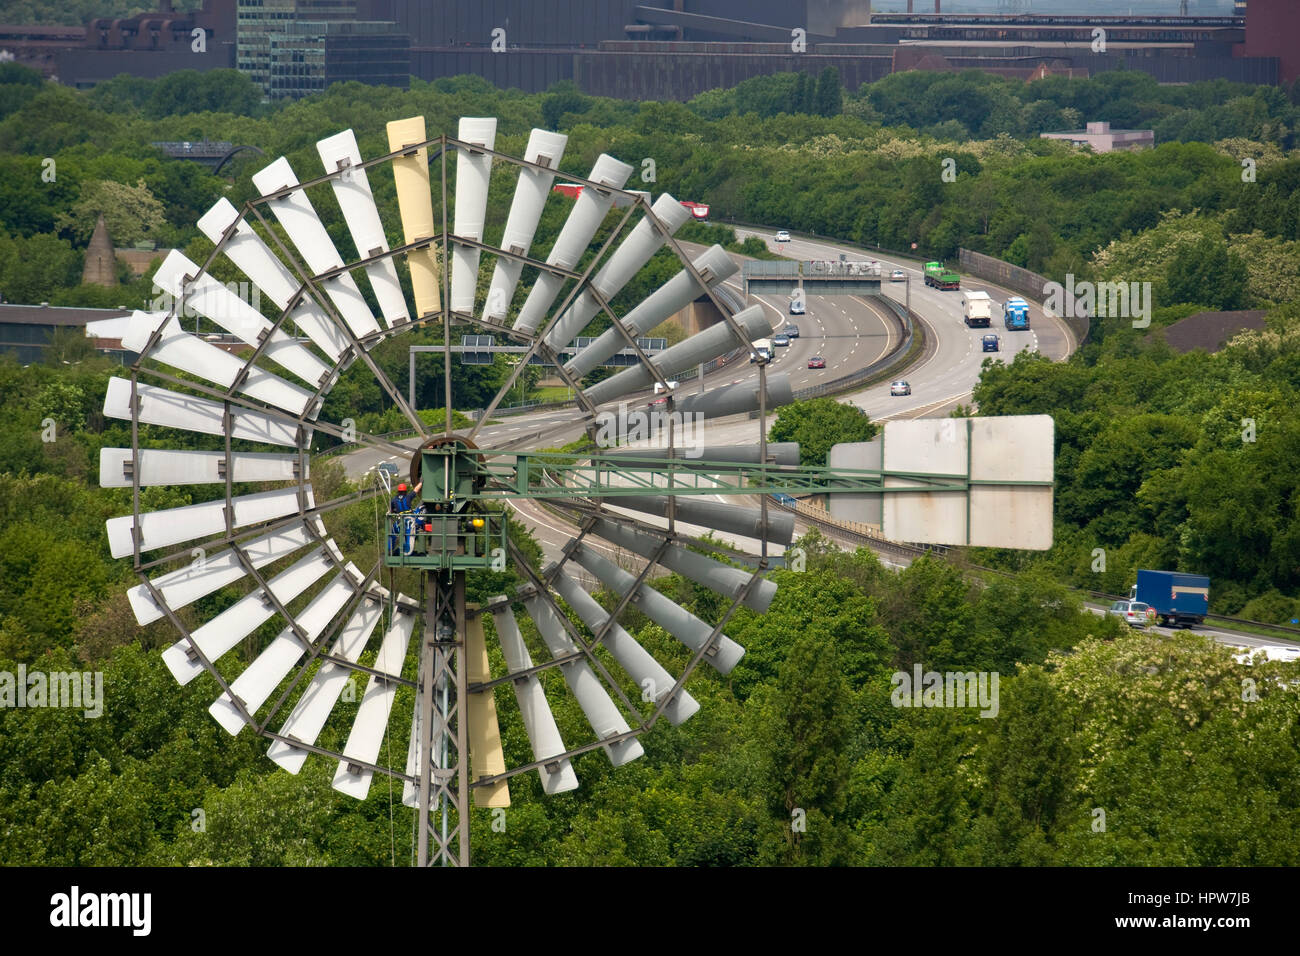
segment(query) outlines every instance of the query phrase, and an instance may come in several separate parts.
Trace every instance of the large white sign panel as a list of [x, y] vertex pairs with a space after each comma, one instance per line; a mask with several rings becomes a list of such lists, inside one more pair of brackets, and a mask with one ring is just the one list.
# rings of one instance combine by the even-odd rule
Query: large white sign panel
[[830, 513], [837, 518], [880, 526], [884, 536], [903, 542], [1045, 550], [1052, 545], [1054, 446], [1054, 420], [1048, 415], [949, 419], [923, 419], [887, 422], [880, 437], [871, 442], [838, 444], [831, 449], [829, 463], [832, 468], [883, 470], [885, 488], [917, 488], [940, 483], [961, 485], [954, 489], [895, 493], [845, 493], [828, 495]]
[[902, 474], [945, 475], [958, 482], [970, 475], [970, 489], [884, 495], [882, 533], [897, 541], [1045, 550], [1052, 546], [1053, 485], [1024, 485], [1019, 482], [1053, 482], [1054, 422], [1049, 415], [956, 419], [921, 419], [886, 423], [883, 438], [883, 466], [886, 488], [918, 487], [939, 479], [907, 478]]

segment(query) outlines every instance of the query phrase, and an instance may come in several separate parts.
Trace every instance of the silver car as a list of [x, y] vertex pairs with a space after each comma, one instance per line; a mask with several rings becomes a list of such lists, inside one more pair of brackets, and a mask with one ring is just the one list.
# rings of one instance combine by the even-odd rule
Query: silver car
[[1146, 627], [1154, 624], [1156, 619], [1156, 610], [1146, 603], [1127, 600], [1113, 602], [1106, 612], [1110, 615], [1121, 617], [1128, 624], [1132, 627]]
[[900, 396], [911, 395], [911, 385], [905, 380], [899, 380], [890, 383], [890, 396]]

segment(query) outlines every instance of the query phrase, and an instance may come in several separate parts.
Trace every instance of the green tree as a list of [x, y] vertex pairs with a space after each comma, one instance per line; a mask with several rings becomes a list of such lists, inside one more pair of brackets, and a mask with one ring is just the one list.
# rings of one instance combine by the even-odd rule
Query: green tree
[[80, 244], [88, 242], [100, 215], [104, 216], [109, 235], [115, 246], [129, 245], [153, 237], [164, 223], [165, 209], [141, 179], [135, 186], [108, 181], [90, 182], [83, 187], [81, 197], [68, 212], [58, 217], [57, 226]]
[[831, 447], [837, 443], [870, 441], [878, 430], [864, 411], [854, 405], [825, 397], [794, 402], [781, 408], [769, 432], [768, 441], [779, 442], [794, 441], [799, 443], [801, 463], [807, 465], [825, 465]]
[[814, 112], [821, 116], [827, 117], [838, 116], [842, 111], [842, 102], [843, 94], [838, 71], [835, 67], [826, 66], [817, 79], [814, 95]]
[[1167, 290], [1171, 302], [1184, 302], [1201, 304], [1216, 309], [1236, 309], [1246, 306], [1246, 288], [1248, 277], [1246, 265], [1237, 255], [1229, 251], [1226, 242], [1204, 235], [1195, 245], [1182, 247], [1170, 260], [1165, 276]]
[[560, 129], [561, 119], [565, 114], [579, 115], [587, 112], [591, 105], [590, 99], [584, 95], [572, 81], [562, 81], [552, 86], [542, 102], [541, 109], [542, 120], [547, 129]]
[[145, 113], [155, 119], [176, 115], [208, 112], [253, 116], [261, 111], [262, 92], [249, 76], [236, 70], [181, 70], [166, 75], [156, 81], [148, 100], [144, 104]]
[[32, 303], [48, 301], [57, 290], [71, 287], [79, 282], [82, 256], [73, 249], [68, 241], [55, 236], [41, 234], [25, 239], [11, 239], [0, 237], [0, 295], [7, 302]]
[[817, 635], [806, 634], [797, 638], [773, 686], [754, 704], [758, 708], [759, 738], [764, 741], [766, 774], [771, 783], [769, 803], [775, 828], [783, 838], [777, 858], [786, 865], [847, 862], [849, 830], [835, 821], [843, 808], [849, 769], [846, 748], [850, 733], [851, 694], [838, 667], [837, 653], [833, 642]]
[[1003, 678], [1000, 688], [1000, 719], [994, 721], [982, 747], [985, 761], [982, 813], [972, 827], [973, 861], [981, 865], [1045, 865], [1054, 862], [1055, 852], [1052, 842], [1057, 827], [1073, 804], [1080, 757], [1070, 710], [1041, 667], [1030, 667], [1009, 680]]

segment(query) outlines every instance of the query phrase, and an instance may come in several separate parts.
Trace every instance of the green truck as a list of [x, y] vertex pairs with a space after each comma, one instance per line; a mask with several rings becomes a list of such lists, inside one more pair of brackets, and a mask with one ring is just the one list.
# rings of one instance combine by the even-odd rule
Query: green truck
[[956, 290], [960, 288], [960, 275], [950, 270], [942, 262], [927, 262], [924, 267], [924, 280], [926, 285], [943, 290]]

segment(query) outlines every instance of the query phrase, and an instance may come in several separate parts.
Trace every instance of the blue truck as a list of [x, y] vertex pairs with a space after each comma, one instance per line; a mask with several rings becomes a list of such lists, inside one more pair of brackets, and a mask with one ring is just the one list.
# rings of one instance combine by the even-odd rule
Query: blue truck
[[1004, 302], [1004, 325], [1007, 330], [1028, 330], [1030, 326], [1029, 308], [1028, 303], [1021, 297], [1011, 297]]
[[1145, 603], [1155, 610], [1159, 623], [1169, 626], [1190, 626], [1203, 623], [1208, 611], [1208, 600], [1210, 579], [1206, 576], [1176, 572], [1149, 570], [1138, 570], [1135, 583], [1130, 592], [1129, 599]]

